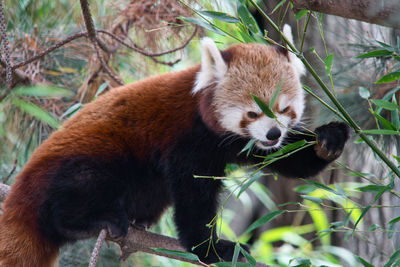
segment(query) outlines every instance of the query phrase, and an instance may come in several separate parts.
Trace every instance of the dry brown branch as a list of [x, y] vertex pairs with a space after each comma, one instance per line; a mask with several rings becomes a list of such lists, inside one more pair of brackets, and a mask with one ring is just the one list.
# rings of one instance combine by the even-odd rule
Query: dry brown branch
[[[201, 262], [191, 261], [182, 257], [163, 253], [157, 252], [152, 248], [162, 248], [170, 250], [185, 251], [178, 239], [173, 238], [146, 231], [133, 226], [128, 228], [128, 234], [124, 238], [116, 239], [112, 239], [108, 236], [107, 239], [116, 243], [119, 245], [122, 253], [121, 260], [126, 260], [131, 254], [139, 251], [156, 255], [163, 256], [181, 261], [189, 262], [197, 265], [204, 266], [209, 266]], [[4, 201], [10, 191], [10, 186], [0, 183], [0, 202]], [[268, 266], [262, 263], [257, 263], [255, 267], [266, 267]]]
[[400, 29], [400, 0], [387, 0], [383, 1], [369, 0], [338, 0], [334, 1], [318, 0], [291, 0], [295, 10], [307, 9], [323, 13], [339, 16], [350, 19], [354, 19], [371, 23], [390, 27]]
[[82, 12], [84, 19], [85, 25], [88, 32], [88, 36], [92, 44], [101, 63], [103, 68], [106, 72], [114, 81], [120, 85], [123, 85], [124, 83], [117, 75], [113, 73], [113, 72], [108, 66], [99, 48], [100, 44], [102, 46], [105, 51], [107, 49], [106, 45], [101, 42], [98, 41], [97, 34], [90, 11], [89, 5], [87, 0], [80, 0], [80, 3]]
[[151, 57], [155, 57], [164, 55], [175, 52], [182, 49], [186, 47], [193, 38], [195, 35], [197, 31], [197, 26], [196, 26], [193, 32], [189, 37], [182, 45], [175, 48], [164, 51], [158, 52], [148, 52], [141, 48], [136, 45], [132, 45], [128, 44], [121, 39], [115, 35], [107, 31], [103, 30], [98, 30], [98, 32], [103, 33], [108, 35], [120, 43], [129, 48], [143, 55]]
[[12, 70], [14, 70], [30, 63], [38, 59], [60, 47], [78, 38], [88, 36], [88, 33], [86, 32], [81, 32], [83, 33], [78, 33], [68, 37], [65, 39], [56, 43], [38, 54], [24, 61], [17, 64], [15, 64], [12, 66]]

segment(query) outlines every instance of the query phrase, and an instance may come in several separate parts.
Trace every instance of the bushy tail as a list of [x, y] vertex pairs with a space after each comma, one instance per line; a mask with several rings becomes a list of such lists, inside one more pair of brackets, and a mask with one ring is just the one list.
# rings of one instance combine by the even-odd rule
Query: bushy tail
[[20, 209], [8, 207], [5, 204], [5, 209], [0, 218], [0, 267], [51, 267], [56, 266], [58, 254], [58, 248], [42, 238], [38, 232], [37, 225], [37, 219], [32, 212], [28, 212]]

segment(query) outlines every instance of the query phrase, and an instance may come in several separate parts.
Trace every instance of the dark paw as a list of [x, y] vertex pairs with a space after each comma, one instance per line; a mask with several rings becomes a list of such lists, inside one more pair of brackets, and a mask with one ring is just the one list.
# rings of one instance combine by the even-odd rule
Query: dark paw
[[126, 236], [127, 232], [128, 232], [129, 222], [128, 220], [122, 220], [118, 221], [112, 222], [107, 222], [107, 227], [109, 236], [114, 239], [117, 239]]
[[[235, 247], [235, 243], [225, 240], [219, 240], [214, 243], [214, 246], [210, 246], [207, 254], [208, 242], [195, 249], [193, 252], [197, 255], [202, 262], [209, 264], [218, 262], [222, 261], [231, 262], [233, 257]], [[241, 247], [245, 249], [246, 251], [250, 253], [249, 248], [245, 245], [241, 244]], [[241, 254], [239, 254], [238, 261], [243, 261], [245, 257]]]
[[330, 123], [316, 128], [315, 132], [317, 135], [317, 143], [314, 148], [318, 157], [330, 162], [338, 158], [341, 154], [343, 150], [344, 146], [350, 135], [350, 129], [348, 125], [344, 123], [338, 122], [332, 122]]

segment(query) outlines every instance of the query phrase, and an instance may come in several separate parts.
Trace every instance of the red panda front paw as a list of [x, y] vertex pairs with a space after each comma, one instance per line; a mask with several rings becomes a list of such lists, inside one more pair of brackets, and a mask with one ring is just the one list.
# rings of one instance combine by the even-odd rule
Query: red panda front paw
[[343, 150], [344, 146], [350, 135], [350, 129], [348, 125], [344, 123], [338, 122], [333, 122], [316, 128], [315, 132], [317, 135], [317, 143], [314, 147], [317, 156], [329, 162], [330, 162], [338, 158], [341, 154]]
[[[231, 262], [233, 257], [235, 247], [235, 243], [225, 240], [221, 239], [213, 244], [213, 246], [208, 247], [208, 241], [207, 244], [195, 249], [194, 251], [198, 256], [201, 261], [208, 264], [214, 263], [222, 261]], [[249, 253], [250, 253], [248, 246], [241, 244], [239, 245], [244, 249]], [[241, 254], [239, 254], [238, 261], [243, 261], [245, 257]], [[208, 251], [207, 253], [207, 249], [209, 249]]]

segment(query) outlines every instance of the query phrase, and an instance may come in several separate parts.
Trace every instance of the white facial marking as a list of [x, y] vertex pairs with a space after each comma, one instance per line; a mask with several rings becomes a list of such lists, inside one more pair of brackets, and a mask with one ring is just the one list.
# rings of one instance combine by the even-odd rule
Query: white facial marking
[[289, 99], [287, 95], [281, 95], [279, 99], [279, 111], [282, 111], [283, 110], [290, 105]]
[[201, 67], [200, 71], [197, 75], [194, 86], [191, 93], [195, 94], [203, 89], [213, 82], [222, 83], [227, 70], [227, 66], [221, 54], [216, 45], [212, 39], [206, 37], [201, 41], [202, 49], [202, 54]]
[[243, 108], [239, 107], [229, 107], [227, 108], [223, 108], [221, 111], [221, 116], [220, 123], [223, 128], [229, 131], [239, 134], [244, 134], [243, 130], [240, 127], [240, 122], [243, 118], [243, 114], [246, 112]]

